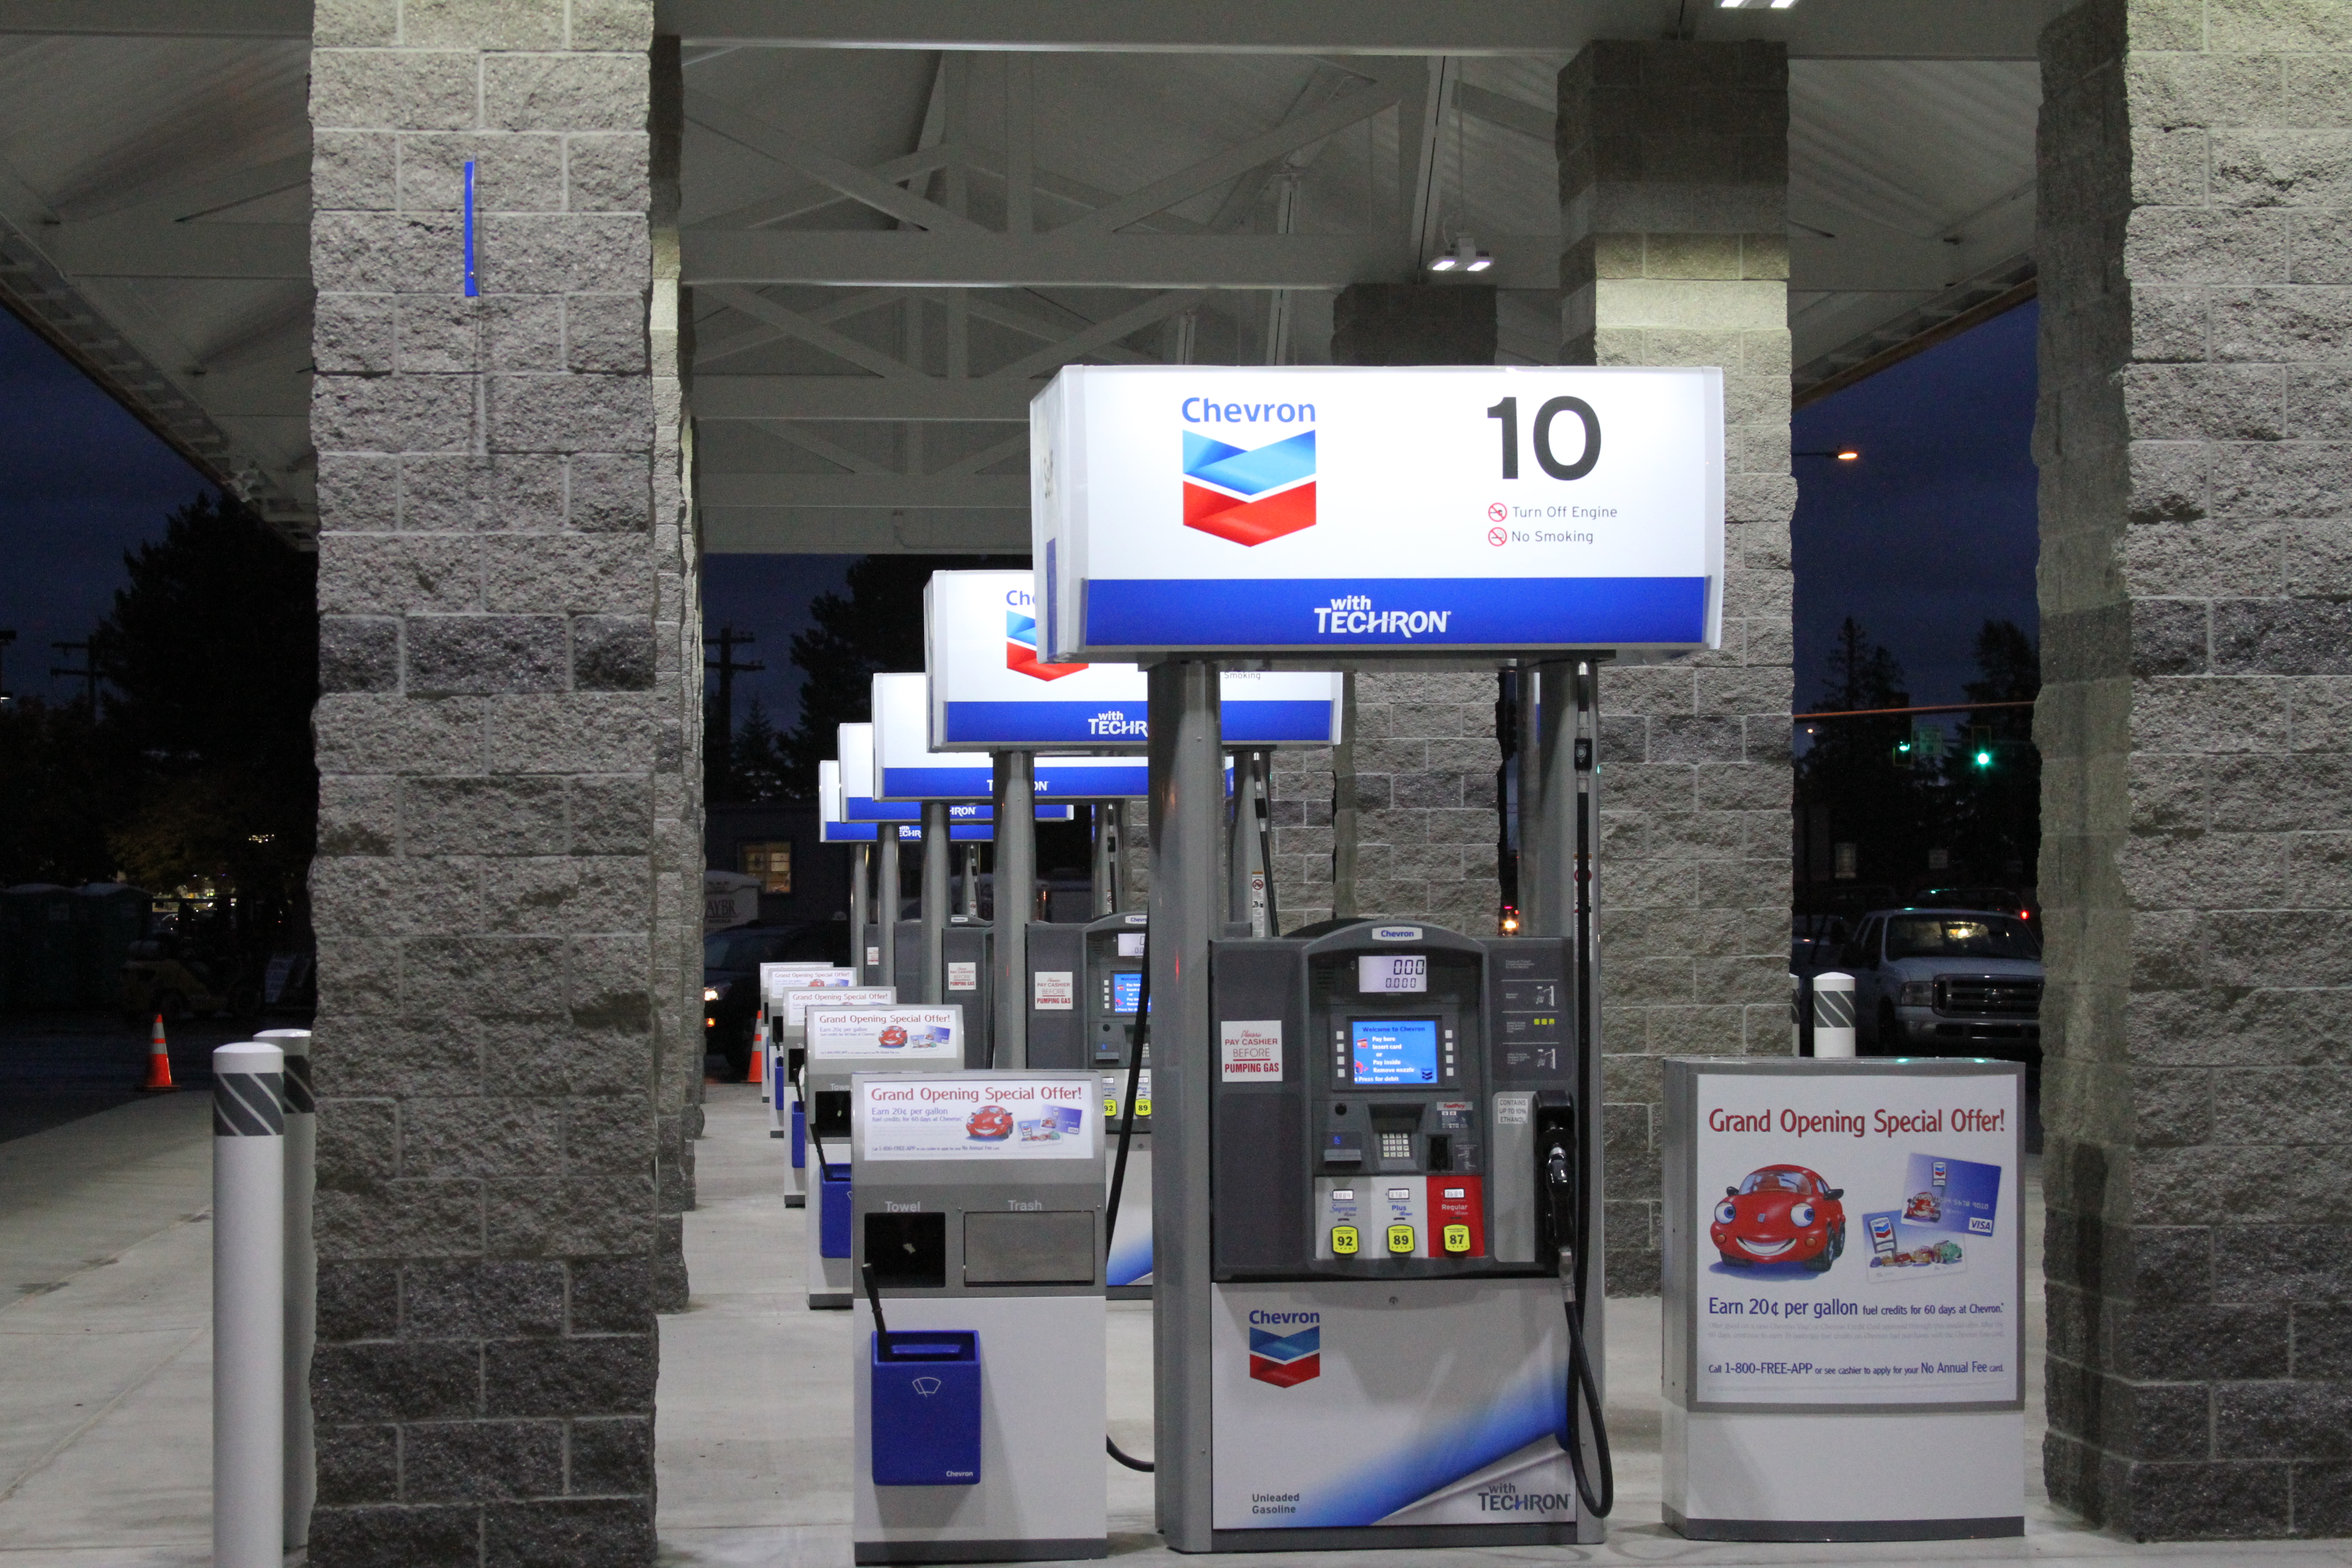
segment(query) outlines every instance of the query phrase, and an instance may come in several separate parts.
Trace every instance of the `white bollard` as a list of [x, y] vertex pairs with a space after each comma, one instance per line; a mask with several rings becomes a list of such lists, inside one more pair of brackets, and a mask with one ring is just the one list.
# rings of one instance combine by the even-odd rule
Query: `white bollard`
[[1854, 978], [1851, 973], [1832, 971], [1817, 973], [1813, 978], [1813, 1054], [1816, 1058], [1853, 1058], [1856, 1054]]
[[315, 1492], [314, 1441], [309, 1377], [315, 1347], [316, 1300], [316, 1258], [312, 1229], [315, 1175], [316, 1121], [310, 1056], [311, 1030], [289, 1028], [261, 1031], [256, 1040], [277, 1042], [284, 1054], [285, 1174], [284, 1550], [290, 1552], [306, 1546]]
[[225, 1046], [214, 1051], [214, 1306], [213, 1426], [215, 1568], [281, 1568], [284, 1522], [285, 1237], [285, 1129], [282, 1051], [277, 1045], [255, 1041]]

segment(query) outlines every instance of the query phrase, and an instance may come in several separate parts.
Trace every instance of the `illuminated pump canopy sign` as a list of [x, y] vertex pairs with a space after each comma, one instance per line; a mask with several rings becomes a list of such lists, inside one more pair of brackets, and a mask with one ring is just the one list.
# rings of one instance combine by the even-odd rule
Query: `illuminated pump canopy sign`
[[1720, 371], [1694, 369], [1066, 367], [1032, 404], [1033, 552], [1045, 577], [1041, 658], [1061, 662], [1168, 653], [1305, 655], [1324, 652], [1442, 655], [1555, 648], [1674, 651], [1719, 646], [1723, 570], [1723, 422]]
[[[1129, 662], [1055, 663], [1040, 659], [1038, 616], [1031, 571], [934, 573], [925, 588], [926, 661], [930, 700], [929, 745], [940, 752], [1010, 749], [1143, 752], [1149, 742], [1147, 679], [1139, 667]], [[1221, 674], [1223, 738], [1229, 746], [1331, 745], [1340, 740], [1341, 678], [1335, 672], [1225, 671]]]

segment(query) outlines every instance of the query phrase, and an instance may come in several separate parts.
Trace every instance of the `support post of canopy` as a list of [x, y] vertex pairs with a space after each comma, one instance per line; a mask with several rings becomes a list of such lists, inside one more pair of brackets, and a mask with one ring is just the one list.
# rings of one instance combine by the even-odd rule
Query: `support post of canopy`
[[1027, 928], [1034, 900], [1035, 855], [1034, 757], [1029, 752], [1010, 751], [997, 753], [992, 779], [994, 827], [993, 943], [994, 1067], [1024, 1070], [1027, 1066]]
[[1153, 1163], [1155, 1322], [1155, 1477], [1159, 1528], [1171, 1548], [1188, 1552], [1210, 1550], [1213, 1525], [1211, 1462], [1212, 1367], [1204, 1348], [1212, 1338], [1209, 1215], [1200, 1197], [1210, 1190], [1208, 1105], [1213, 1055], [1207, 956], [1225, 903], [1219, 854], [1223, 798], [1218, 668], [1211, 660], [1178, 660], [1157, 664], [1149, 670], [1150, 777], [1150, 1022], [1156, 1122]]

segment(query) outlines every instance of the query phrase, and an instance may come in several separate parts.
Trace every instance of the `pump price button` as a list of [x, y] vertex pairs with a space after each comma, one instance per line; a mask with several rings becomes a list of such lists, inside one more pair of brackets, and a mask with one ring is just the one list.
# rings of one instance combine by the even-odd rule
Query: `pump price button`
[[1391, 1254], [1412, 1254], [1416, 1248], [1416, 1231], [1412, 1225], [1393, 1224], [1387, 1227], [1387, 1244]]
[[1360, 1240], [1358, 1228], [1352, 1226], [1343, 1225], [1334, 1226], [1330, 1234], [1331, 1249], [1336, 1255], [1353, 1256], [1359, 1251]]
[[1471, 1234], [1467, 1225], [1449, 1224], [1443, 1227], [1442, 1240], [1444, 1250], [1450, 1254], [1467, 1253], [1471, 1245]]

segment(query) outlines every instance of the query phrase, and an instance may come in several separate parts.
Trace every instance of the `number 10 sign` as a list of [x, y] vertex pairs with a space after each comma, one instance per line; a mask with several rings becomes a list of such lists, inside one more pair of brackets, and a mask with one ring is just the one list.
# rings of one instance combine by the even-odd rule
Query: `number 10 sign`
[[1277, 656], [1375, 652], [1382, 658], [1570, 648], [1666, 652], [1719, 646], [1722, 602], [1724, 489], [1722, 377], [1718, 369], [1092, 366], [1065, 368], [1032, 404], [1033, 558], [1041, 575], [1045, 658], [1075, 660], [1184, 653]]

